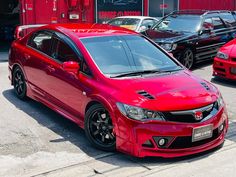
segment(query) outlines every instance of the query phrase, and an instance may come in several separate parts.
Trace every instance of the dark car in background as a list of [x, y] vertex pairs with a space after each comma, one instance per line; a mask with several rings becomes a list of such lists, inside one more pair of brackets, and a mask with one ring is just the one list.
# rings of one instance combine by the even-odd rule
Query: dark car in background
[[235, 38], [236, 30], [236, 19], [235, 12], [227, 11], [212, 11], [192, 10], [184, 11], [175, 11], [163, 18], [155, 25], [150, 29], [142, 33], [149, 37], [166, 50], [171, 53], [185, 66], [190, 69], [196, 63], [214, 58], [219, 48], [227, 42]]

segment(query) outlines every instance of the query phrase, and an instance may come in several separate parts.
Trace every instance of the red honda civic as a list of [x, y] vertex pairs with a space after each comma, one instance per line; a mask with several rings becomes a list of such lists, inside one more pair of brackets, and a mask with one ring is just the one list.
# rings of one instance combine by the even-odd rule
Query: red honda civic
[[228, 118], [224, 102], [218, 89], [210, 83], [195, 76], [155, 43], [140, 34], [122, 28], [96, 24], [92, 25], [65, 24], [61, 25], [50, 25], [38, 28], [29, 34], [13, 42], [10, 52], [9, 65], [9, 77], [17, 95], [21, 100], [29, 97], [44, 104], [84, 128], [88, 139], [95, 147], [108, 151], [116, 150], [138, 157], [152, 156], [171, 157], [183, 156], [202, 152], [222, 145], [228, 128]]
[[216, 76], [232, 80], [236, 80], [236, 39], [234, 39], [227, 43], [222, 47], [221, 47], [216, 56], [214, 59], [213, 70], [213, 76]]

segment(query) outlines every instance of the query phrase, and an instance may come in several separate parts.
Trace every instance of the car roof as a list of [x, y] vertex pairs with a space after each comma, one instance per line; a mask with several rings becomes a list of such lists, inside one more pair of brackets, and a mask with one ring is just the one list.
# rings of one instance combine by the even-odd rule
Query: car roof
[[109, 36], [120, 35], [137, 35], [139, 34], [135, 32], [127, 29], [115, 26], [113, 26], [106, 24], [98, 24], [94, 23], [96, 24], [59, 24], [47, 25], [40, 28], [43, 29], [49, 29], [59, 31], [65, 34], [72, 35], [77, 35], [75, 36], [81, 38], [90, 37]]
[[169, 14], [182, 15], [197, 15], [201, 16], [201, 15], [216, 14], [227, 13], [231, 13], [231, 11], [225, 10], [200, 10], [196, 9], [198, 10], [192, 9], [194, 10], [184, 10], [174, 11], [171, 13]]

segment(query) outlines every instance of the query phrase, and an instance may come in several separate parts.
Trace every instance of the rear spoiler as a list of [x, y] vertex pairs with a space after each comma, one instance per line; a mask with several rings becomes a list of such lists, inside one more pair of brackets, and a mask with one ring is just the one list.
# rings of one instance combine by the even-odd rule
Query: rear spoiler
[[33, 31], [28, 29], [32, 29], [37, 28], [47, 25], [45, 24], [36, 24], [34, 25], [27, 25], [17, 26], [17, 28], [15, 30], [14, 36], [15, 40], [18, 39], [22, 38], [30, 32]]

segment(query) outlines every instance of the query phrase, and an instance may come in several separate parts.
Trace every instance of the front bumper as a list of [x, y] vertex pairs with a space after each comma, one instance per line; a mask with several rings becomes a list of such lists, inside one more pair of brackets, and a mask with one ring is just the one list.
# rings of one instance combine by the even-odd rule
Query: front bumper
[[[189, 155], [198, 153], [212, 149], [220, 145], [224, 142], [224, 138], [227, 132], [228, 126], [228, 117], [224, 107], [216, 115], [207, 121], [200, 123], [191, 123], [169, 122], [157, 122], [157, 121], [141, 123], [127, 118], [117, 112], [116, 114], [118, 119], [119, 130], [117, 133], [117, 149], [125, 153], [138, 157], [155, 156], [168, 158], [172, 157], [176, 157]], [[192, 143], [191, 141], [193, 128], [204, 126], [209, 124], [213, 124], [213, 137], [203, 140]], [[160, 148], [157, 142], [155, 141], [156, 137], [165, 137], [169, 138], [168, 146]], [[148, 141], [152, 143], [152, 147], [147, 147], [145, 143]], [[221, 124], [224, 124], [224, 129], [219, 132], [218, 130]]]
[[216, 57], [214, 60], [213, 69], [213, 76], [217, 76], [225, 78], [232, 80], [236, 80], [236, 73], [232, 73], [231, 68], [235, 68], [236, 71], [236, 61], [226, 60], [220, 59]]

